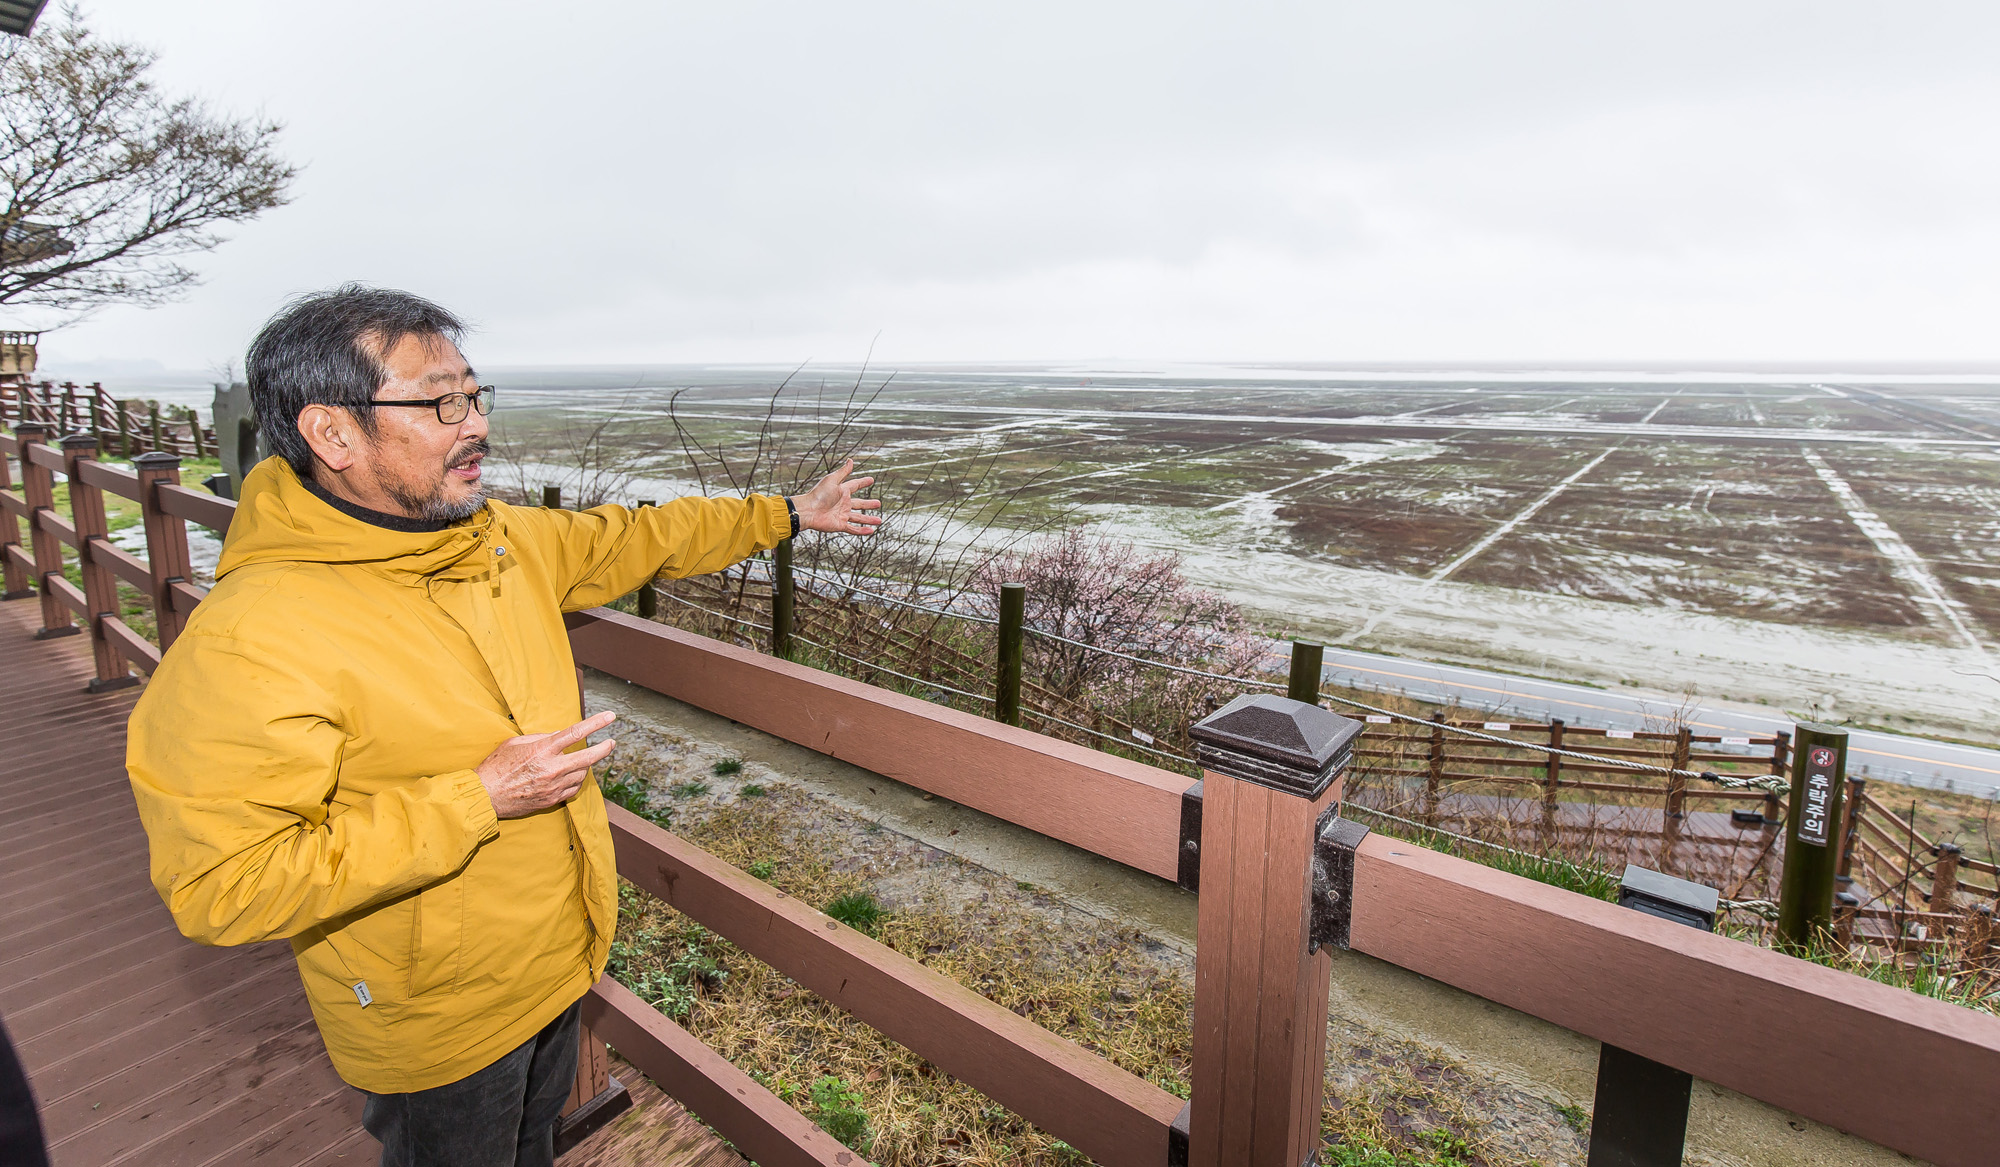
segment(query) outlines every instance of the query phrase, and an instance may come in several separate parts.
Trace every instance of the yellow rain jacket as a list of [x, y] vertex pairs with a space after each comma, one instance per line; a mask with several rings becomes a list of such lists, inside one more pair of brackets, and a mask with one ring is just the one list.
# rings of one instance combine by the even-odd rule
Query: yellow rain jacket
[[472, 519], [435, 533], [402, 533], [349, 517], [306, 490], [286, 463], [273, 457], [249, 474], [218, 565], [218, 582], [160, 664], [131, 717], [127, 766], [150, 845], [152, 880], [186, 936], [221, 946], [287, 937], [334, 1066], [349, 1083], [374, 1093], [410, 1092], [453, 1082], [492, 1063], [559, 1015], [603, 973], [617, 912], [616, 866], [601, 793], [589, 781], [566, 806], [500, 822], [474, 769], [507, 737], [562, 729], [580, 720], [578, 684], [561, 614], [606, 603], [662, 572], [676, 577], [716, 571], [788, 536], [790, 521], [782, 498], [686, 499], [638, 511], [608, 505], [580, 513], [490, 504]]

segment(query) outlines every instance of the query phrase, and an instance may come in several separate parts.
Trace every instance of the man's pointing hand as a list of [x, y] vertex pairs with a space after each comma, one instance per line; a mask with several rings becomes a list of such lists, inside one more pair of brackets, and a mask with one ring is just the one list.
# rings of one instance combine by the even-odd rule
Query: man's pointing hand
[[855, 535], [872, 535], [883, 521], [881, 514], [869, 513], [881, 509], [880, 500], [854, 498], [857, 492], [870, 486], [875, 480], [871, 477], [848, 479], [856, 464], [850, 459], [805, 493], [792, 498], [793, 505], [797, 508], [801, 529]]
[[574, 796], [588, 776], [588, 768], [607, 756], [616, 745], [614, 738], [575, 752], [563, 752], [590, 735], [612, 724], [616, 714], [606, 711], [559, 731], [514, 737], [502, 743], [476, 768], [499, 819], [519, 818], [560, 804]]

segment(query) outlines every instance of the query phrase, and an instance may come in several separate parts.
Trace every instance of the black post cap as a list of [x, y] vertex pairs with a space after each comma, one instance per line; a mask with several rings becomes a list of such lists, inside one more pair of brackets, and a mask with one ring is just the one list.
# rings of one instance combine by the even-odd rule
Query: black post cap
[[80, 432], [63, 436], [60, 440], [61, 447], [66, 451], [75, 449], [88, 448], [94, 449], [98, 443], [98, 437], [92, 432]]
[[142, 469], [173, 469], [179, 466], [181, 459], [179, 455], [158, 450], [141, 453], [132, 459], [134, 465]]
[[1227, 776], [1311, 798], [1321, 795], [1350, 759], [1354, 737], [1363, 729], [1360, 723], [1317, 706], [1273, 694], [1241, 695], [1194, 726], [1190, 732], [1197, 744], [1198, 759], [1204, 768]]

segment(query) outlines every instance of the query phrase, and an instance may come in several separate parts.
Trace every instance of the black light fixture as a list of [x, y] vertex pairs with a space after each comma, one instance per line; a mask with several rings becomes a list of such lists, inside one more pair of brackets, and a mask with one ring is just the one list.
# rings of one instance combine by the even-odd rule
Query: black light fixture
[[28, 35], [46, 4], [48, 0], [0, 0], [0, 32], [22, 36]]

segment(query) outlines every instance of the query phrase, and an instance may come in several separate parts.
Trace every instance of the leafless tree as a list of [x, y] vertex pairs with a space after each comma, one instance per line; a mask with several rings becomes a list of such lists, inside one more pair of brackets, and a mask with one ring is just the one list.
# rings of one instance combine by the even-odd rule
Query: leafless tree
[[197, 280], [181, 258], [217, 247], [222, 225], [247, 221], [285, 202], [296, 171], [273, 150], [281, 126], [266, 119], [235, 120], [215, 113], [194, 98], [168, 98], [147, 77], [157, 57], [149, 49], [96, 37], [74, 6], [28, 39], [0, 38], [0, 286], [0, 304], [37, 307], [71, 318], [110, 303], [159, 304]]

